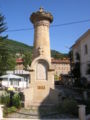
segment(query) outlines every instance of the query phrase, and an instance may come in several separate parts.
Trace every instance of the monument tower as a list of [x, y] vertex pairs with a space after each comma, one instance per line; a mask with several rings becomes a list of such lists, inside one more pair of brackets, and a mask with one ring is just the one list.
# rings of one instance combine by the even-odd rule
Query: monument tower
[[54, 87], [54, 71], [51, 66], [51, 56], [50, 47], [49, 32], [49, 28], [50, 24], [53, 20], [53, 15], [52, 17], [51, 13], [44, 11], [43, 8], [40, 8], [39, 11], [32, 13], [30, 19], [34, 26], [34, 45], [33, 54], [33, 58], [30, 69], [30, 88], [26, 90], [25, 91], [25, 106], [26, 108], [30, 106], [31, 105], [36, 105], [38, 106], [42, 104], [48, 105], [49, 104], [54, 104], [58, 102], [57, 92], [55, 92]]

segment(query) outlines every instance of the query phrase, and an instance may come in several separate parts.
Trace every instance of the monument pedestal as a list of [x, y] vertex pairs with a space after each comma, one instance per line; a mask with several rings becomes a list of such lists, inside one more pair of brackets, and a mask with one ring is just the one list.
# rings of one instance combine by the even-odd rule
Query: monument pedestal
[[53, 83], [52, 80], [53, 74], [51, 74], [55, 71], [52, 70], [48, 71], [49, 82], [48, 80], [35, 80], [35, 72], [34, 70], [30, 70], [32, 71], [31, 74], [31, 78], [33, 79], [31, 85], [30, 83], [30, 88], [24, 90], [25, 100], [25, 108], [30, 108], [32, 106], [36, 107], [47, 106], [57, 105], [59, 101], [58, 102], [58, 98], [59, 92], [54, 89], [54, 84], [51, 83]]

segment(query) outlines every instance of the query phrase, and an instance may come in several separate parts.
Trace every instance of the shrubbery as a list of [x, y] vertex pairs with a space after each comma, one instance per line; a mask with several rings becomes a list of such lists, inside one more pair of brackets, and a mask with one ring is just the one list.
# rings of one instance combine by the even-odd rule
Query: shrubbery
[[20, 108], [21, 107], [21, 103], [20, 96], [17, 92], [16, 95], [15, 93], [12, 100], [13, 106], [15, 106], [16, 108]]
[[12, 97], [12, 106], [10, 106], [10, 102], [11, 102], [10, 98], [10, 94], [9, 93], [5, 93], [7, 94], [1, 96], [0, 99], [0, 103], [5, 105], [5, 107], [10, 107], [15, 106], [16, 108], [20, 108], [21, 106], [21, 102], [20, 97], [18, 93], [15, 93]]
[[78, 112], [78, 105], [77, 101], [76, 101], [73, 99], [65, 98], [67, 99], [65, 99], [60, 103], [59, 108], [59, 112], [62, 114], [68, 114], [77, 116]]
[[4, 116], [4, 117], [8, 114], [14, 112], [18, 111], [17, 110], [17, 108], [13, 106], [12, 107], [6, 108], [3, 110]]
[[10, 103], [10, 94], [6, 93], [5, 94], [5, 95], [0, 96], [0, 103], [6, 105], [4, 106], [8, 107]]
[[86, 106], [86, 113], [89, 114], [90, 114], [90, 99], [88, 99], [85, 104]]
[[4, 117], [8, 114], [14, 112], [15, 112], [18, 110], [16, 109], [21, 107], [21, 103], [20, 96], [18, 93], [14, 93], [14, 95], [13, 95], [11, 100], [10, 93], [6, 93], [5, 95], [0, 96], [0, 103], [5, 105], [4, 109], [3, 113], [4, 111]]

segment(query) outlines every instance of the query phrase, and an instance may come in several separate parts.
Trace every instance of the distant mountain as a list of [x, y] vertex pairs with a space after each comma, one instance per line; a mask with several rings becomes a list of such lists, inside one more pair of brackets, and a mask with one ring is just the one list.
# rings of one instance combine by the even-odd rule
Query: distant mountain
[[[6, 40], [4, 40], [5, 45], [6, 45], [8, 50], [9, 50], [11, 54], [22, 53], [27, 52], [31, 52], [32, 54], [32, 51], [33, 47], [20, 42], [8, 39]], [[51, 50], [51, 55], [53, 58], [60, 59], [58, 58], [68, 57], [68, 54], [64, 54], [59, 52], [55, 50]]]

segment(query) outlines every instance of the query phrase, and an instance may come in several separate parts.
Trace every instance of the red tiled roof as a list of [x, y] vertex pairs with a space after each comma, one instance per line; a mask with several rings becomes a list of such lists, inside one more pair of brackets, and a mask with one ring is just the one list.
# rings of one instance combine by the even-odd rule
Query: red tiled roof
[[54, 63], [58, 64], [63, 63], [69, 64], [70, 62], [70, 60], [68, 59], [52, 59], [51, 62]]
[[[54, 63], [58, 64], [63, 63], [69, 64], [70, 62], [70, 60], [65, 58], [63, 59], [51, 59], [51, 62]], [[21, 58], [17, 58], [16, 61], [16, 63], [23, 63], [23, 59]]]
[[22, 63], [23, 62], [22, 58], [17, 58], [16, 61], [16, 63]]

